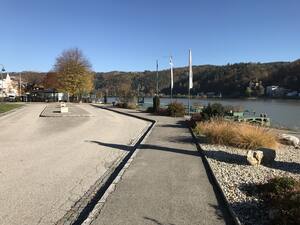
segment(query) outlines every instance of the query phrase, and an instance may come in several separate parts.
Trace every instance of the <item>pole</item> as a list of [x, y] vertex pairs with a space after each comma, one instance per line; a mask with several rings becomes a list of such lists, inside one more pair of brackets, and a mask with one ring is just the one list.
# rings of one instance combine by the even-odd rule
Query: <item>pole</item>
[[22, 95], [21, 90], [21, 74], [20, 72], [19, 83], [19, 90], [20, 100]]
[[170, 88], [171, 100], [171, 104], [173, 101], [172, 93], [173, 87], [173, 63], [172, 56], [170, 56]]
[[158, 88], [158, 60], [156, 60], [156, 91], [157, 97], [159, 93]]
[[3, 78], [3, 73], [5, 70], [4, 65], [0, 64], [2, 66], [1, 73], [1, 100], [3, 103], [4, 100], [3, 95], [4, 91], [3, 93], [3, 86], [4, 88], [3, 83], [4, 85]]
[[190, 88], [189, 86], [188, 93], [188, 114], [190, 117]]

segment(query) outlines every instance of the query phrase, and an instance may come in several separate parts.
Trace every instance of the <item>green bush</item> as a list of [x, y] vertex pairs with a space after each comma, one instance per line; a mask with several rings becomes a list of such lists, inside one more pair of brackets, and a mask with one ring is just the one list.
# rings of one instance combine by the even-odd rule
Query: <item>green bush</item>
[[167, 109], [169, 116], [180, 117], [184, 116], [185, 114], [185, 108], [183, 104], [182, 103], [174, 102], [169, 104]]
[[300, 181], [293, 178], [287, 177], [277, 177], [279, 178], [274, 178], [270, 180], [265, 184], [261, 184], [257, 185], [260, 196], [268, 207], [275, 212], [271, 220], [271, 224], [278, 225], [293, 225], [300, 224]]
[[144, 111], [148, 113], [153, 113], [153, 107], [149, 106], [151, 107], [149, 107]]
[[212, 118], [213, 117], [221, 117], [225, 116], [226, 110], [224, 106], [222, 104], [218, 103], [212, 103], [214, 104], [209, 104], [205, 107], [203, 109], [201, 113], [202, 115], [203, 120], [208, 120]]
[[153, 99], [153, 111], [154, 113], [158, 113], [160, 109], [160, 100], [159, 96], [154, 96]]

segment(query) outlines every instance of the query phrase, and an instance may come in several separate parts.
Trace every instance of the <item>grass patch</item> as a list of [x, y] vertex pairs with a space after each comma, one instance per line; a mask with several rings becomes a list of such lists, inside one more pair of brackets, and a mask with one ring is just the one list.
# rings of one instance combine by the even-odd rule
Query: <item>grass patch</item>
[[4, 113], [14, 109], [18, 108], [22, 106], [21, 104], [17, 104], [5, 103], [0, 103], [0, 113]]
[[252, 125], [244, 123], [239, 123], [227, 121], [220, 119], [211, 119], [213, 120], [202, 122], [198, 122], [194, 129], [196, 133], [201, 135], [205, 135], [211, 143], [215, 144], [226, 145], [246, 149], [256, 149], [261, 147], [272, 148], [277, 147], [277, 140], [276, 135], [272, 133], [269, 129], [259, 126]]

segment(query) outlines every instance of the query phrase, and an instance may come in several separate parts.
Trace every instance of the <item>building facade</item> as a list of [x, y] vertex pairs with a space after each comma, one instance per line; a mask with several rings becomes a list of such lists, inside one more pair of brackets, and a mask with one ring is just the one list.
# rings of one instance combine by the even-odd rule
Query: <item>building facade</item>
[[2, 74], [2, 76], [0, 78], [0, 97], [5, 97], [12, 96], [16, 97], [19, 93], [18, 92], [18, 83], [11, 79], [11, 78], [8, 73], [6, 74]]

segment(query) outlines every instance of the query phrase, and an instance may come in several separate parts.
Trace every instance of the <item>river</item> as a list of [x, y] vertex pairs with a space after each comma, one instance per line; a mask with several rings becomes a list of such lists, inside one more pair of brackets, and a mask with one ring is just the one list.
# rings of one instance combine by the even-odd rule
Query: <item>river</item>
[[[191, 99], [191, 105], [196, 104], [206, 105], [209, 103], [213, 103], [217, 102], [226, 105], [241, 106], [245, 110], [247, 110], [251, 112], [255, 111], [257, 116], [261, 113], [266, 113], [271, 119], [271, 123], [273, 127], [288, 128], [296, 131], [300, 131], [300, 100], [292, 100], [270, 99]], [[176, 99], [174, 97], [173, 101], [177, 101], [182, 103], [186, 105], [188, 104], [188, 99], [184, 98], [180, 98]], [[161, 104], [166, 105], [170, 103], [170, 98], [161, 98]], [[152, 105], [152, 98], [145, 98], [145, 106]]]

